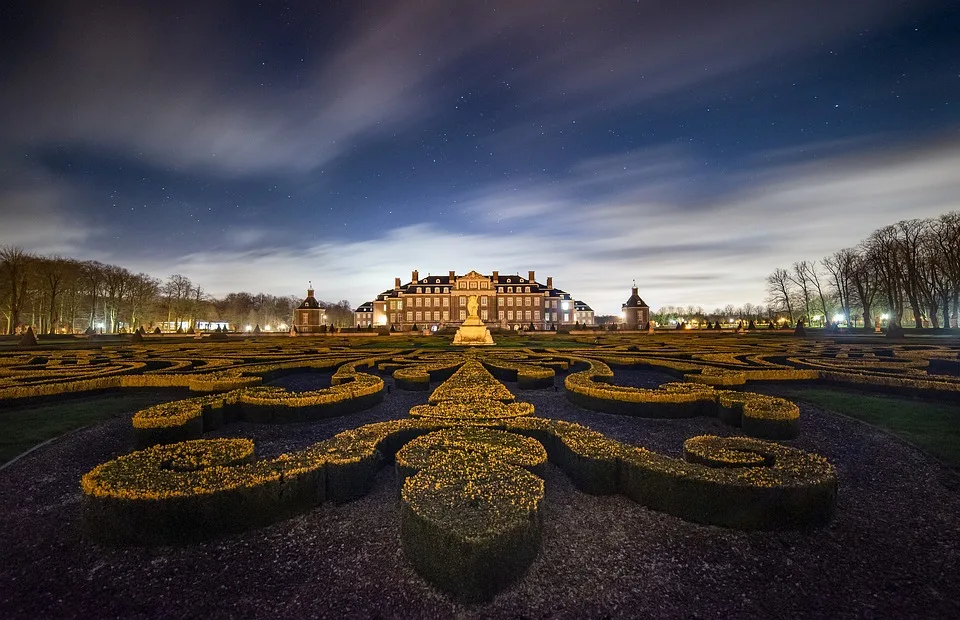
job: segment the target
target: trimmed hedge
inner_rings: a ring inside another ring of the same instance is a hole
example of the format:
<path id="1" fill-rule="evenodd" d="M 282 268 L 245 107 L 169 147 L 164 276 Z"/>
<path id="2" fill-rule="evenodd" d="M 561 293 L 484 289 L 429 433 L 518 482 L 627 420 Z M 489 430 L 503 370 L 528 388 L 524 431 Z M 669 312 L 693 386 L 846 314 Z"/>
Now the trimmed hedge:
<path id="1" fill-rule="evenodd" d="M 236 420 L 244 420 L 257 423 L 282 423 L 308 421 L 316 418 L 342 415 L 370 408 L 382 401 L 384 384 L 379 377 L 357 371 L 357 366 L 373 364 L 372 360 L 363 360 L 342 365 L 332 378 L 330 388 L 306 392 L 290 392 L 282 388 L 264 386 L 237 390 L 222 394 L 198 397 L 156 405 L 135 413 L 133 419 L 135 446 L 140 447 L 200 438 L 204 432 Z"/>
<path id="2" fill-rule="evenodd" d="M 538 554 L 542 525 L 540 507 L 544 494 L 544 485 L 541 479 L 522 468 L 494 459 L 479 458 L 474 454 L 456 453 L 433 462 L 418 473 L 406 479 L 401 492 L 401 539 L 405 555 L 424 578 L 466 602 L 476 602 L 490 599 L 500 590 L 520 577 Z"/>
<path id="3" fill-rule="evenodd" d="M 752 436 L 770 439 L 785 439 L 795 437 L 799 431 L 799 410 L 795 404 L 781 398 L 743 392 L 720 391 L 702 383 L 666 383 L 659 389 L 647 389 L 610 385 L 596 380 L 606 380 L 613 374 L 603 362 L 588 360 L 588 369 L 567 376 L 565 383 L 568 399 L 582 407 L 600 412 L 647 417 L 678 418 L 700 416 L 718 416 L 724 423 L 741 427 L 744 433 Z"/>

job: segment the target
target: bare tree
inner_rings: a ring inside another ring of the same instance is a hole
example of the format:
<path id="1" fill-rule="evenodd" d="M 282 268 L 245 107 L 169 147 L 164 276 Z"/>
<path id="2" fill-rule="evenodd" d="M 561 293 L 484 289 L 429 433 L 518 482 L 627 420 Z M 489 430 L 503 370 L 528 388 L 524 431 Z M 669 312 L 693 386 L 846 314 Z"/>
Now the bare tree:
<path id="1" fill-rule="evenodd" d="M 793 292 L 791 288 L 793 281 L 789 272 L 781 268 L 777 268 L 767 278 L 767 291 L 768 295 L 766 303 L 772 308 L 787 310 L 786 311 L 792 324 L 794 320 L 794 312 L 791 299 Z"/>
<path id="2" fill-rule="evenodd" d="M 8 292 L 8 308 L 6 333 L 11 334 L 15 332 L 21 323 L 21 314 L 24 303 L 27 297 L 31 263 L 34 259 L 33 255 L 26 252 L 21 248 L 16 246 L 2 246 L 0 250 L 0 271 L 3 275 L 5 288 Z"/>

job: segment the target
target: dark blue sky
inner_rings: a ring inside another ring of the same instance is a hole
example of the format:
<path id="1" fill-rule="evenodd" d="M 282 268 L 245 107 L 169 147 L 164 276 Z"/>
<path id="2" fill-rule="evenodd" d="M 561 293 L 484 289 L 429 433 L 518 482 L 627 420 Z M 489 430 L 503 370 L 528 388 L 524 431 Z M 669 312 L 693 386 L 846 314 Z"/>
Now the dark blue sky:
<path id="1" fill-rule="evenodd" d="M 536 271 L 604 313 L 616 313 L 634 277 L 651 306 L 763 303 L 764 277 L 774 268 L 853 245 L 880 225 L 960 209 L 960 9 L 956 3 L 888 0 L 677 2 L 274 2 L 55 3 L 33 0 L 0 7 L 0 244 L 116 263 L 161 277 L 182 272 L 215 294 L 238 289 L 297 295 L 311 278 L 324 298 L 362 302 L 411 272 Z"/>

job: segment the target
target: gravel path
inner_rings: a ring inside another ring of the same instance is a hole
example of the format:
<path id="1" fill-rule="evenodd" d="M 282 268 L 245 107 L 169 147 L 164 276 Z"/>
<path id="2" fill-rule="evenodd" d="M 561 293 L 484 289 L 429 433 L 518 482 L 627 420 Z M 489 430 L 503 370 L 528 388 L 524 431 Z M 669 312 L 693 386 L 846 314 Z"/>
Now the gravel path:
<path id="1" fill-rule="evenodd" d="M 399 545 L 398 497 L 391 468 L 382 470 L 372 493 L 344 506 L 323 505 L 303 515 L 261 529 L 189 547 L 103 548 L 90 543 L 79 530 L 79 477 L 96 464 L 128 451 L 132 439 L 128 420 L 115 420 L 65 436 L 0 473 L 0 618 L 72 617 L 218 617 L 253 618 L 477 617 L 838 618 L 960 618 L 960 477 L 904 443 L 857 421 L 803 405 L 801 436 L 788 444 L 825 455 L 837 467 L 840 484 L 837 512 L 829 527 L 809 532 L 750 533 L 690 523 L 646 509 L 621 496 L 597 497 L 578 492 L 557 468 L 547 466 L 542 551 L 524 578 L 485 605 L 463 607 L 425 583 L 405 560 Z M 679 456 L 683 439 L 703 432 L 729 436 L 736 431 L 713 419 L 649 420 L 589 412 L 569 404 L 562 390 L 516 391 L 520 399 L 534 403 L 539 415 L 583 423 L 612 437 Z M 254 438 L 263 457 L 298 449 L 348 428 L 375 421 L 405 417 L 409 407 L 426 401 L 426 394 L 393 391 L 373 410 L 309 424 L 279 426 L 235 424 L 214 434 Z M 621 384 L 653 385 L 671 378 L 651 373 L 617 370 Z M 308 389 L 323 376 L 283 378 L 289 389 Z"/>

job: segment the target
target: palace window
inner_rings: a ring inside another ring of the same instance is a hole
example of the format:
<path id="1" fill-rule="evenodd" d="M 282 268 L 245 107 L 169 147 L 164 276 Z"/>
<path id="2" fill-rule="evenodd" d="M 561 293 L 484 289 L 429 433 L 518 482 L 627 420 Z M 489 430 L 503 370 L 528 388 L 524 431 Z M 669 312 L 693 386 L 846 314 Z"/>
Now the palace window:
<path id="1" fill-rule="evenodd" d="M 438 311 L 434 311 L 433 315 L 433 319 L 435 322 L 439 322 L 440 320 L 440 312 Z"/>
<path id="2" fill-rule="evenodd" d="M 417 287 L 416 292 L 419 294 L 423 293 L 422 292 L 422 287 Z"/>
<path id="3" fill-rule="evenodd" d="M 475 281 L 471 281 L 469 284 L 469 288 L 472 289 L 477 289 L 478 287 L 478 283 Z"/>
<path id="4" fill-rule="evenodd" d="M 538 321 L 540 320 L 540 312 L 539 310 L 535 310 L 534 313 L 534 319 Z"/>
<path id="5" fill-rule="evenodd" d="M 465 306 L 467 302 L 467 300 L 466 296 L 460 296 L 460 300 L 459 302 L 461 306 Z"/>
<path id="6" fill-rule="evenodd" d="M 460 320 L 463 321 L 466 319 L 466 311 L 464 310 L 460 310 L 459 313 Z"/>
<path id="7" fill-rule="evenodd" d="M 508 297 L 507 300 L 507 304 L 508 306 L 512 306 L 514 305 L 514 301 L 512 297 Z"/>
<path id="8" fill-rule="evenodd" d="M 415 301 L 415 305 L 418 307 L 422 306 L 422 298 L 417 297 Z"/>
<path id="9" fill-rule="evenodd" d="M 498 317 L 500 321 L 503 321 L 504 319 L 505 312 L 502 310 L 501 309 L 498 313 Z"/>
<path id="10" fill-rule="evenodd" d="M 532 300 L 530 297 L 526 297 L 528 298 L 525 298 L 525 305 L 527 306 L 531 306 L 532 304 Z"/>
<path id="11" fill-rule="evenodd" d="M 408 322 L 412 322 L 413 318 L 413 312 L 411 311 L 407 311 L 406 316 L 407 323 Z"/>
<path id="12" fill-rule="evenodd" d="M 525 293 L 530 293 L 530 288 L 531 287 L 527 286 L 523 288 Z"/>
<path id="13" fill-rule="evenodd" d="M 484 310 L 481 310 L 481 319 L 485 321 L 488 320 L 488 312 L 486 309 L 482 309 Z"/>
<path id="14" fill-rule="evenodd" d="M 448 310 L 444 310 L 442 314 L 443 320 L 445 321 L 449 321 L 449 312 Z"/>
<path id="15" fill-rule="evenodd" d="M 508 293 L 513 293 L 513 287 L 508 287 L 507 290 Z"/>
<path id="16" fill-rule="evenodd" d="M 419 322 L 422 320 L 422 313 L 418 311 L 415 316 L 416 316 L 416 321 Z"/>
<path id="17" fill-rule="evenodd" d="M 531 311 L 527 310 L 526 312 L 525 310 L 525 320 L 529 321 L 530 319 L 531 321 Z"/>
<path id="18" fill-rule="evenodd" d="M 449 297 L 444 297 L 443 300 L 443 307 L 449 307 Z"/>
<path id="19" fill-rule="evenodd" d="M 481 297 L 481 305 L 483 306 L 487 306 L 488 304 L 487 298 L 488 297 L 485 296 Z"/>
<path id="20" fill-rule="evenodd" d="M 507 312 L 507 319 L 512 321 L 513 319 L 513 312 L 512 310 Z"/>

